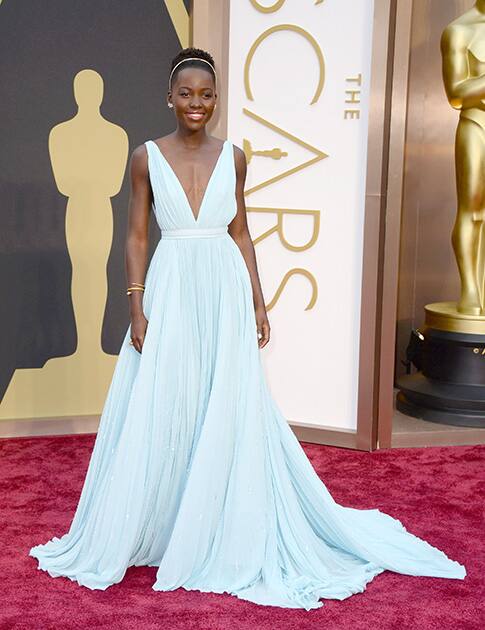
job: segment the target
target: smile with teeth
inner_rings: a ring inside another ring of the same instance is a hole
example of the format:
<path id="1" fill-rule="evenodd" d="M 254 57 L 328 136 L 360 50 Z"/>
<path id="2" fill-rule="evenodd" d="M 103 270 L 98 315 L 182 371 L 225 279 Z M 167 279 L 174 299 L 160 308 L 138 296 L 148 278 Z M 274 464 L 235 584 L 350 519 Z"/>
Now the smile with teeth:
<path id="1" fill-rule="evenodd" d="M 186 116 L 194 120 L 200 120 L 202 117 L 203 119 L 204 114 L 200 112 L 189 112 L 185 114 L 187 115 Z"/>

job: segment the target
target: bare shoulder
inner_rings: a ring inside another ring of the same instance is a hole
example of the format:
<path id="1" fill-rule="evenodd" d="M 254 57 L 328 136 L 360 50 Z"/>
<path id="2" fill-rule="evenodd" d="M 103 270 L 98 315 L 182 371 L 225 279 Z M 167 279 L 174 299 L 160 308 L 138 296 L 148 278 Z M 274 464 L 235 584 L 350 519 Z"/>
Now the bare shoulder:
<path id="1" fill-rule="evenodd" d="M 233 148 L 236 170 L 239 172 L 245 173 L 247 168 L 247 162 L 246 157 L 244 152 L 241 148 L 234 144 L 233 143 Z"/>
<path id="2" fill-rule="evenodd" d="M 148 164 L 148 158 L 147 149 L 144 143 L 135 148 L 132 152 L 130 160 L 131 167 L 131 171 L 134 176 L 144 176 L 147 174 Z"/>

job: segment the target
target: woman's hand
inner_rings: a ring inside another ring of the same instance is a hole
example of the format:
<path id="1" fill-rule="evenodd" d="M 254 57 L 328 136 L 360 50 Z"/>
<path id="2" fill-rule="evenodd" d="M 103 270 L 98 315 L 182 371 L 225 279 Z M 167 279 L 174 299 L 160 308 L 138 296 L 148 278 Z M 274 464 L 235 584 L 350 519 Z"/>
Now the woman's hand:
<path id="1" fill-rule="evenodd" d="M 143 313 L 131 316 L 131 338 L 134 348 L 141 354 L 147 327 L 148 322 Z"/>
<path id="2" fill-rule="evenodd" d="M 258 339 L 258 345 L 260 349 L 264 347 L 269 341 L 270 337 L 270 326 L 267 315 L 265 307 L 262 306 L 255 309 Z"/>

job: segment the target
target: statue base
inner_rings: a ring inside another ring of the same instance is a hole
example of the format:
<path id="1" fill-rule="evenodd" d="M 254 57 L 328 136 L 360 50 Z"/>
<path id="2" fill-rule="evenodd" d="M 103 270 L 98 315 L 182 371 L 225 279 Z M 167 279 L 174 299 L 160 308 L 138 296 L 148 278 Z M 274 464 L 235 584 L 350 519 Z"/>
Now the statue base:
<path id="1" fill-rule="evenodd" d="M 460 314 L 456 309 L 456 303 L 446 302 L 426 305 L 425 310 L 425 326 L 420 330 L 422 337 L 416 363 L 420 371 L 412 375 L 406 375 L 396 380 L 399 391 L 396 405 L 398 410 L 407 415 L 438 423 L 479 428 L 485 427 L 485 316 Z"/>

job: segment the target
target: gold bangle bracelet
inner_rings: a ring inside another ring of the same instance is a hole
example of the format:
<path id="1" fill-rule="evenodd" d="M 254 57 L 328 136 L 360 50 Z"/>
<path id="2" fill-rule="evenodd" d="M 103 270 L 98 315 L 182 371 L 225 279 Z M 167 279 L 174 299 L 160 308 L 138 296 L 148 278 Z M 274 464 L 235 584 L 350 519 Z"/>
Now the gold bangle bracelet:
<path id="1" fill-rule="evenodd" d="M 132 291 L 140 291 L 144 292 L 144 288 L 131 286 L 127 289 L 126 293 L 127 295 L 131 295 Z"/>

